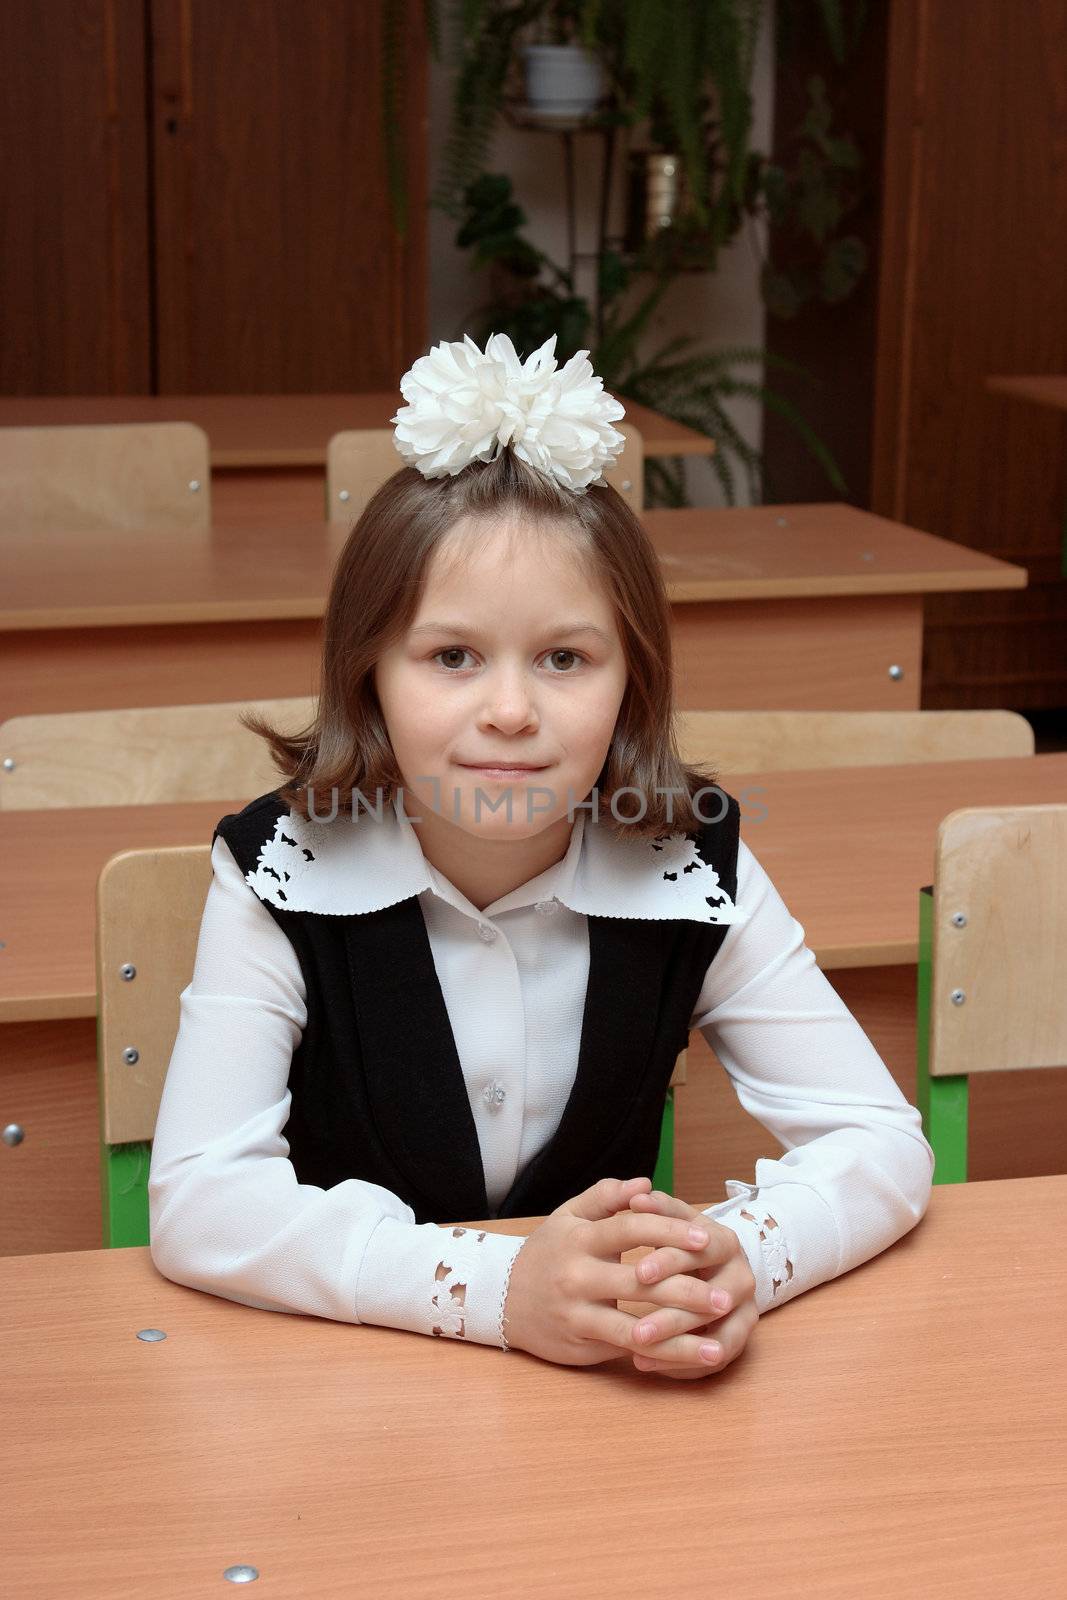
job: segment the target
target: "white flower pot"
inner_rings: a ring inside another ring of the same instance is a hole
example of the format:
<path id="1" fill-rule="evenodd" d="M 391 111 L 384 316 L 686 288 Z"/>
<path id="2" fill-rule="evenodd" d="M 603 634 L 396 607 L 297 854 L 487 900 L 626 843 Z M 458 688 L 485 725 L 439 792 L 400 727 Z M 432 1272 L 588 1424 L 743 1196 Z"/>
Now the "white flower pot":
<path id="1" fill-rule="evenodd" d="M 527 46 L 523 53 L 528 108 L 539 115 L 560 118 L 579 117 L 594 110 L 605 93 L 606 82 L 604 69 L 600 59 L 580 45 L 570 44 L 562 46 Z"/>

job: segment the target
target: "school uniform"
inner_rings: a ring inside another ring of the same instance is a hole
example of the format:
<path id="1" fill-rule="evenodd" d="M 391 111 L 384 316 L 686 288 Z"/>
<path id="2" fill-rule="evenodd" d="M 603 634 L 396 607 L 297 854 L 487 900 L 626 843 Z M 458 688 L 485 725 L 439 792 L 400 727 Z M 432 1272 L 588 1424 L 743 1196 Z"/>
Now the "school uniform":
<path id="1" fill-rule="evenodd" d="M 755 1183 L 734 1179 L 706 1214 L 736 1232 L 753 1270 L 760 1313 L 878 1253 L 920 1220 L 929 1198 L 934 1158 L 918 1118 L 858 1024 L 818 968 L 797 924 L 740 835 L 738 802 L 726 794 L 724 816 L 695 832 L 649 840 L 578 812 L 563 860 L 480 911 L 427 860 L 399 797 L 375 813 L 306 821 L 271 793 L 219 821 L 212 842 L 213 877 L 155 1131 L 149 1185 L 152 1258 L 165 1276 L 255 1307 L 379 1324 L 506 1347 L 502 1319 L 511 1266 L 524 1240 L 437 1222 L 545 1214 L 603 1177 L 652 1176 L 673 1064 L 694 1026 L 704 1031 L 744 1105 L 787 1151 L 756 1162 Z"/>

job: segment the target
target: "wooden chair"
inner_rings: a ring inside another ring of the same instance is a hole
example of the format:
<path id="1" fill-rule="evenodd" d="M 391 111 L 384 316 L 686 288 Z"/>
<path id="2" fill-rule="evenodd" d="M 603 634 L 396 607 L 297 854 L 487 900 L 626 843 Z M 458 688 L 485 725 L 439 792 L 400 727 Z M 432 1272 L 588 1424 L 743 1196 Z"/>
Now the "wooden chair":
<path id="1" fill-rule="evenodd" d="M 960 809 L 945 817 L 938 830 L 933 884 L 919 890 L 919 917 L 917 1102 L 926 1136 L 935 1152 L 935 1184 L 967 1181 L 968 1076 L 975 1073 L 1067 1065 L 1067 803 Z"/>
<path id="2" fill-rule="evenodd" d="M 118 805 L 251 796 L 273 789 L 279 780 L 264 743 L 237 722 L 237 711 L 252 707 L 293 732 L 311 720 L 313 697 L 275 700 L 45 714 L 14 718 L 0 726 L 0 810 Z M 1025 718 L 1011 711 L 804 712 L 800 711 L 682 712 L 676 718 L 683 758 L 717 766 L 722 773 L 1034 754 L 1034 732 Z"/>
<path id="3" fill-rule="evenodd" d="M 166 1074 L 178 1028 L 181 993 L 191 980 L 202 914 L 211 878 L 210 845 L 132 850 L 114 856 L 104 865 L 97 886 L 97 932 L 98 1074 L 101 1127 L 101 1199 L 104 1247 L 144 1246 L 149 1242 L 148 1180 L 153 1136 Z M 673 1105 L 668 1106 L 653 1187 L 668 1188 L 673 1176 Z"/>
<path id="4" fill-rule="evenodd" d="M 135 529 L 152 538 L 187 530 L 208 531 L 211 525 L 211 485 L 208 438 L 202 429 L 190 422 L 0 428 L 0 532 L 30 528 Z"/>
<path id="5" fill-rule="evenodd" d="M 328 442 L 326 468 L 326 515 L 328 520 L 356 520 L 378 488 L 406 464 L 395 447 L 393 427 L 379 429 L 348 430 L 333 435 Z"/>
<path id="6" fill-rule="evenodd" d="M 644 475 L 643 436 L 633 424 L 622 421 L 617 430 L 625 436 L 626 444 L 615 465 L 604 474 L 605 479 L 625 498 L 635 513 L 639 516 L 644 506 Z"/>
<path id="7" fill-rule="evenodd" d="M 1008 711 L 800 711 L 792 710 L 724 711 L 677 711 L 675 725 L 681 759 L 710 766 L 725 779 L 732 773 L 1034 755 L 1035 742 L 1031 724 L 1020 714 Z M 663 1142 L 654 1187 L 673 1192 L 674 1085 L 686 1082 L 687 1052 L 680 1053 L 667 1100 Z"/>
<path id="8" fill-rule="evenodd" d="M 727 773 L 979 759 L 1034 755 L 1035 743 L 1032 726 L 1020 713 L 1004 710 L 819 711 L 815 710 L 704 711 L 690 710 L 676 713 L 676 733 L 683 760 L 710 764 Z"/>
<path id="9" fill-rule="evenodd" d="M 281 780 L 264 742 L 237 721 L 238 710 L 254 709 L 270 717 L 275 724 L 295 732 L 312 718 L 315 702 L 313 696 L 275 700 L 45 714 L 13 718 L 0 726 L 0 810 L 107 806 L 250 797 L 273 790 Z"/>
<path id="10" fill-rule="evenodd" d="M 396 449 L 393 428 L 344 431 L 332 436 L 328 443 L 326 479 L 327 520 L 357 519 L 376 489 L 405 464 Z M 633 425 L 623 422 L 618 429 L 626 437 L 626 445 L 615 466 L 604 475 L 639 514 L 643 504 L 643 443 L 641 434 Z"/>
<path id="11" fill-rule="evenodd" d="M 180 994 L 191 980 L 201 919 L 211 878 L 210 845 L 127 851 L 111 858 L 101 871 L 97 889 L 97 1043 L 101 1141 L 101 1191 L 104 1247 L 144 1245 L 149 1241 L 147 1186 L 152 1142 L 166 1072 L 178 1027 Z"/>

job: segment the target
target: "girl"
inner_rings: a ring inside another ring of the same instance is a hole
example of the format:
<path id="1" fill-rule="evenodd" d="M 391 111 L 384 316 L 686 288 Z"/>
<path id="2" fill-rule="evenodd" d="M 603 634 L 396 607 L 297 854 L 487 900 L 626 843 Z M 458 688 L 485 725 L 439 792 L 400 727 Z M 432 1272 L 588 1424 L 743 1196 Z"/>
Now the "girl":
<path id="1" fill-rule="evenodd" d="M 220 821 L 212 839 L 213 875 L 155 1131 L 149 1186 L 152 1260 L 168 1278 L 254 1307 L 377 1324 L 526 1351 L 559 1364 L 594 1364 L 629 1354 L 637 1367 L 674 1378 L 707 1377 L 739 1356 L 760 1314 L 876 1255 L 917 1223 L 928 1203 L 934 1158 L 918 1116 L 804 944 L 804 933 L 739 835 L 739 804 L 709 774 L 680 762 L 672 726 L 670 613 L 658 561 L 638 518 L 601 476 L 625 441 L 611 424 L 624 414 L 580 352 L 557 373 L 553 339 L 522 364 L 506 336 L 492 336 L 483 352 L 472 341 L 436 347 L 404 376 L 394 438 L 407 463 L 370 500 L 341 553 L 328 600 L 320 697 L 312 725 L 290 738 L 250 715 L 286 782 Z M 744 1105 L 785 1148 L 706 1210 L 649 1191 L 672 1067 L 693 1026 L 710 1042 Z M 544 1216 L 526 1240 L 459 1226 L 456 1219 Z M 642 1321 L 619 1310 L 620 1298 L 658 1307 Z"/>

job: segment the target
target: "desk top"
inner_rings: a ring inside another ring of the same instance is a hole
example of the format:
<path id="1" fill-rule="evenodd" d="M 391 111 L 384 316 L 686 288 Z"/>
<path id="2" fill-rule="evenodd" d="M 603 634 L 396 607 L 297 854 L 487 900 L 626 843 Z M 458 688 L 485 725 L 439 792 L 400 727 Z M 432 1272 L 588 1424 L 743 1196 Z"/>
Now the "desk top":
<path id="1" fill-rule="evenodd" d="M 277 522 L 226 526 L 178 538 L 131 530 L 89 533 L 68 529 L 5 534 L 0 549 L 0 630 L 24 630 L 322 617 L 334 565 L 351 529 L 351 522 Z M 672 603 L 1022 588 L 1028 583 L 1026 569 L 841 503 L 721 509 L 688 509 L 645 512 L 644 520 L 661 561 Z"/>
<path id="2" fill-rule="evenodd" d="M 741 803 L 742 835 L 804 931 L 823 969 L 917 962 L 919 889 L 932 880 L 937 827 L 945 815 L 961 807 L 983 804 L 1030 804 L 1067 801 L 1067 751 L 1030 757 L 723 776 L 722 786 Z M 110 856 L 131 848 L 209 843 L 215 822 L 245 804 L 247 798 L 190 803 L 2 813 L 5 902 L 0 953 L 0 1022 L 95 1015 L 95 891 L 100 872 Z"/>
<path id="3" fill-rule="evenodd" d="M 141 422 L 190 421 L 200 426 L 209 436 L 211 468 L 324 466 L 329 438 L 340 430 L 389 428 L 391 418 L 405 402 L 398 390 L 334 394 L 0 397 L 0 426 L 45 426 Z M 641 432 L 645 456 L 711 456 L 716 448 L 712 438 L 623 396 L 625 419 Z"/>
<path id="4" fill-rule="evenodd" d="M 987 389 L 1061 410 L 1067 410 L 1067 375 L 1057 374 L 1026 376 L 989 376 L 984 380 Z"/>
<path id="5" fill-rule="evenodd" d="M 1067 1458 L 1062 1360 L 1067 1284 L 1055 1246 L 1067 1227 L 1067 1175 L 936 1187 L 920 1224 L 881 1255 L 762 1317 L 741 1356 L 720 1374 L 685 1384 L 637 1372 L 626 1358 L 582 1368 L 387 1328 L 257 1310 L 166 1280 L 143 1248 L 0 1258 L 0 1358 L 7 1381 L 4 1432 L 5 1586 L 22 1600 L 46 1600 L 72 1589 L 84 1600 L 124 1593 L 202 1596 L 237 1562 L 257 1567 L 271 1593 L 298 1597 L 359 1593 L 417 1600 L 612 1596 L 619 1600 L 749 1595 L 754 1600 L 919 1600 L 949 1592 L 975 1600 L 1060 1594 L 1067 1563 Z M 479 1222 L 492 1231 L 526 1234 L 538 1219 Z M 135 1336 L 149 1327 L 167 1335 L 152 1343 Z"/>

